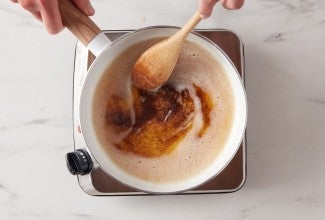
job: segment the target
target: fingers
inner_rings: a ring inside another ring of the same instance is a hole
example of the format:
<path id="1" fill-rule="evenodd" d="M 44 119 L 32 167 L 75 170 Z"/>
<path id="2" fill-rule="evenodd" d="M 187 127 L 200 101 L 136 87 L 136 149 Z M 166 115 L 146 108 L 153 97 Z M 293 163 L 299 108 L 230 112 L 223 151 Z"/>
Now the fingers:
<path id="1" fill-rule="evenodd" d="M 36 1 L 30 0 L 10 0 L 15 3 L 19 3 L 21 6 L 23 8 L 29 11 L 34 17 L 38 20 L 42 22 L 42 18 L 41 13 L 40 13 L 38 8 L 39 8 Z"/>
<path id="2" fill-rule="evenodd" d="M 63 26 L 61 17 L 57 0 L 39 0 L 40 11 L 42 20 L 47 30 L 50 34 L 56 34 L 63 30 L 64 26 Z"/>
<path id="3" fill-rule="evenodd" d="M 33 0 L 16 0 L 18 1 L 14 1 L 12 2 L 16 2 L 20 4 L 22 8 L 23 8 L 31 12 L 33 12 L 37 11 L 37 2 Z"/>
<path id="4" fill-rule="evenodd" d="M 244 0 L 222 0 L 222 5 L 223 3 L 224 8 L 231 10 L 235 9 L 239 9 L 243 6 L 244 2 Z"/>
<path id="5" fill-rule="evenodd" d="M 25 9 L 32 13 L 32 15 L 40 21 L 43 22 L 47 30 L 51 34 L 56 34 L 60 32 L 64 27 L 62 23 L 62 19 L 60 13 L 58 4 L 58 0 L 10 0 L 14 3 L 18 3 Z M 89 16 L 94 15 L 95 11 L 91 4 L 89 0 L 71 0 L 82 12 Z"/>
<path id="6" fill-rule="evenodd" d="M 213 8 L 217 1 L 218 0 L 200 0 L 199 3 L 199 12 L 201 16 L 203 19 L 209 17 L 211 15 Z"/>
<path id="7" fill-rule="evenodd" d="M 38 20 L 38 21 L 43 22 L 42 19 L 42 17 L 40 12 L 35 12 L 31 14 Z"/>
<path id="8" fill-rule="evenodd" d="M 214 5 L 219 1 L 217 0 L 200 0 L 199 3 L 199 11 L 201 15 L 202 18 L 206 18 L 210 16 L 212 13 Z M 224 7 L 224 8 L 232 10 L 233 9 L 238 9 L 242 7 L 244 3 L 244 0 L 221 0 L 221 2 Z"/>
<path id="9" fill-rule="evenodd" d="M 31 12 L 34 17 L 43 22 L 47 30 L 50 34 L 56 34 L 60 32 L 63 28 L 63 26 L 59 10 L 58 4 L 58 0 L 12 0 L 10 1 L 18 3 L 22 6 L 21 7 Z"/>
<path id="10" fill-rule="evenodd" d="M 84 13 L 89 16 L 90 16 L 94 15 L 95 11 L 91 4 L 89 0 L 73 0 L 74 4 Z"/>

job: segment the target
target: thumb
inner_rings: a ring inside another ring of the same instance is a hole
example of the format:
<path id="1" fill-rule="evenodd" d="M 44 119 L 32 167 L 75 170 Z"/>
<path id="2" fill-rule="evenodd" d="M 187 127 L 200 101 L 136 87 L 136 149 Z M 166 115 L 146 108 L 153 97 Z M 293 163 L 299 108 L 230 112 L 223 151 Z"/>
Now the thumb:
<path id="1" fill-rule="evenodd" d="M 201 18 L 208 18 L 212 13 L 213 8 L 215 4 L 216 4 L 218 0 L 200 0 L 199 3 L 199 12 L 201 16 Z"/>
<path id="2" fill-rule="evenodd" d="M 74 4 L 84 13 L 89 16 L 90 16 L 94 15 L 95 11 L 89 0 L 73 0 Z"/>

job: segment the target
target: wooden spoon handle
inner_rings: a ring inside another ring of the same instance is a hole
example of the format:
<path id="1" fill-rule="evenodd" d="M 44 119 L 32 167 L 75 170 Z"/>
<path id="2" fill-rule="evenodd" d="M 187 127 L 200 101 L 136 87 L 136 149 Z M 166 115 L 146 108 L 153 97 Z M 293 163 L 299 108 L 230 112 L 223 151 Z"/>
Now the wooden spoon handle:
<path id="1" fill-rule="evenodd" d="M 183 40 L 187 37 L 187 36 L 193 29 L 201 20 L 202 19 L 199 12 L 196 12 L 190 19 L 182 28 L 179 32 L 179 33 L 181 36 Z"/>
<path id="2" fill-rule="evenodd" d="M 86 15 L 82 12 L 69 0 L 59 0 L 59 7 L 62 19 L 64 26 L 68 28 L 86 47 L 90 41 L 101 32 L 100 28 Z"/>

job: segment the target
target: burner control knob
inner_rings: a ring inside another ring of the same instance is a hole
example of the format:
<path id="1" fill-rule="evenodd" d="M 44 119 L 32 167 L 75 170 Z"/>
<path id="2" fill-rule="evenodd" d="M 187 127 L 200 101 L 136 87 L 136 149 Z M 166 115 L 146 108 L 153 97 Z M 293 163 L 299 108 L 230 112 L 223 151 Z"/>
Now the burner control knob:
<path id="1" fill-rule="evenodd" d="M 66 154 L 66 161 L 67 167 L 70 173 L 74 175 L 78 174 L 83 175 L 90 173 L 93 167 L 93 164 L 90 156 L 88 152 L 84 149 L 78 149 L 78 150 Z"/>

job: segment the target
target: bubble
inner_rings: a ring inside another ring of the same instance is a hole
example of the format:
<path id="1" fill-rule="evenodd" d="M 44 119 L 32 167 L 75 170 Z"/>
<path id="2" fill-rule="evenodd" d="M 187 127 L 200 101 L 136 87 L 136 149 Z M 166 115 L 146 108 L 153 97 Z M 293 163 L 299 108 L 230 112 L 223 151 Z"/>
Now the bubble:
<path id="1" fill-rule="evenodd" d="M 110 146 L 107 152 L 114 155 L 114 162 L 128 173 L 145 180 L 149 180 L 155 182 L 161 182 L 180 181 L 198 173 L 208 166 L 218 153 L 218 149 L 222 149 L 222 145 L 220 139 L 224 134 L 222 134 L 223 130 L 221 126 L 223 119 L 219 116 L 226 117 L 228 102 L 223 102 L 223 97 L 227 97 L 228 90 L 227 85 L 227 80 L 220 65 L 205 51 L 198 46 L 188 42 L 182 49 L 180 57 L 179 67 L 173 74 L 171 79 L 174 85 L 180 84 L 180 90 L 186 86 L 192 88 L 193 93 L 192 83 L 194 82 L 214 93 L 213 99 L 215 100 L 217 108 L 211 112 L 212 122 L 218 129 L 209 131 L 202 139 L 196 137 L 196 131 L 198 131 L 200 126 L 200 117 L 193 124 L 193 132 L 186 137 L 179 145 L 179 153 L 167 157 L 161 158 L 149 159 L 138 157 L 133 154 L 125 154 Z M 128 70 L 127 66 L 131 64 L 133 58 L 125 59 L 125 57 L 134 56 L 140 51 L 135 49 L 143 47 L 139 45 L 127 50 L 127 53 L 122 52 L 122 62 L 118 63 L 119 67 L 117 72 L 112 72 L 104 86 L 100 94 L 105 94 L 105 91 L 111 92 L 113 88 L 119 91 L 130 91 L 119 84 L 117 79 L 123 79 L 129 77 L 126 75 Z M 118 139 L 114 136 L 110 139 L 100 141 L 106 144 Z M 99 106 L 97 112 L 102 108 L 106 108 L 105 104 Z M 104 130 L 99 125 L 99 130 Z M 101 117 L 105 117 L 105 115 L 100 114 Z M 101 133 L 105 134 L 106 130 Z M 209 67 L 213 66 L 213 70 Z M 178 163 L 182 163 L 180 167 Z"/>

